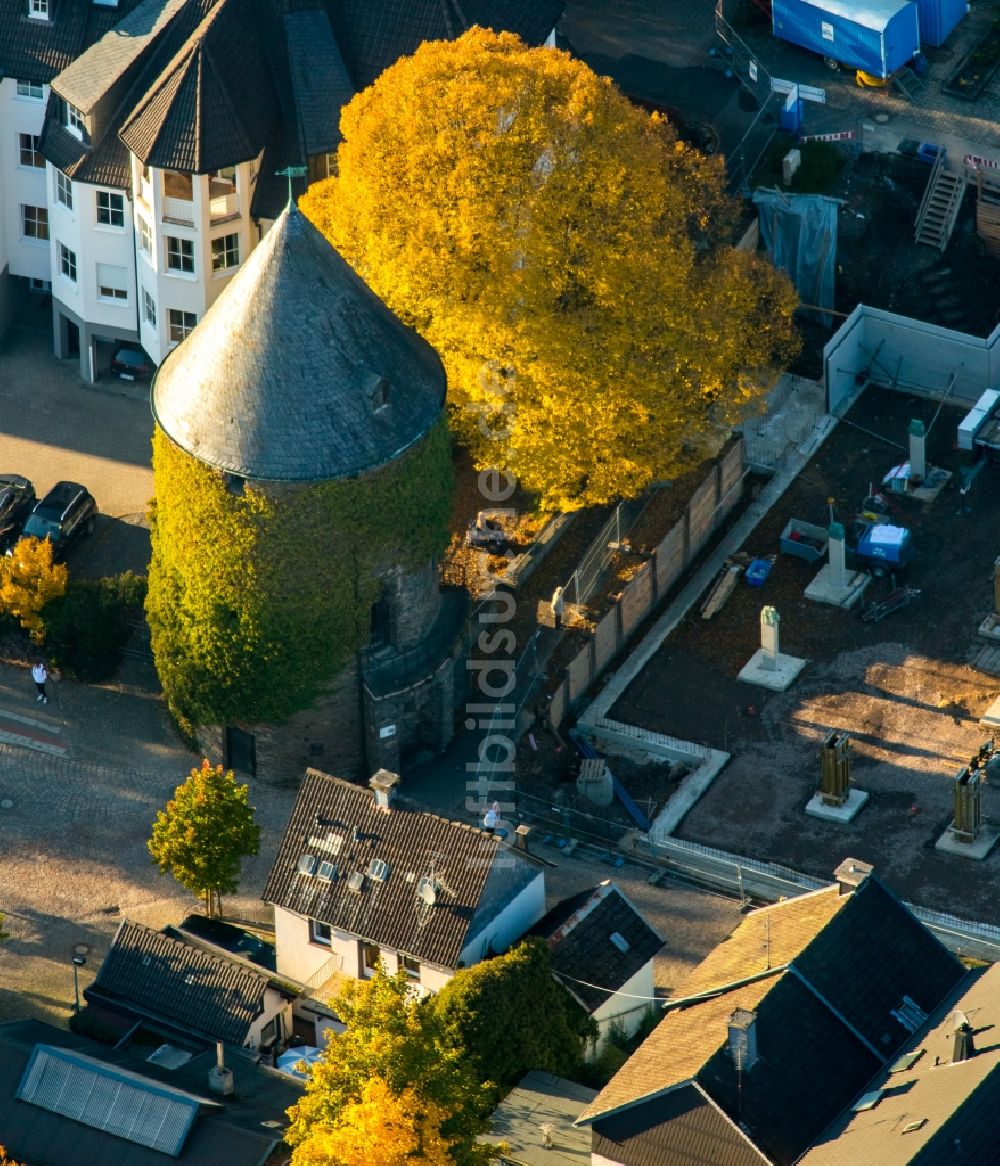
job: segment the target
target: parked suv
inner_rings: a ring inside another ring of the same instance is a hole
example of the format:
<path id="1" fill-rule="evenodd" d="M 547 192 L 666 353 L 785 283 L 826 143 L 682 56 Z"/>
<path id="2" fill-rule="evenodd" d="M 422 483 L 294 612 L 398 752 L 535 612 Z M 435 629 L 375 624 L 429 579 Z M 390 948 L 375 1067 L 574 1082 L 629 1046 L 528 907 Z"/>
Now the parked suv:
<path id="1" fill-rule="evenodd" d="M 24 524 L 36 502 L 36 494 L 32 483 L 22 476 L 13 474 L 0 474 L 0 551 L 5 551 L 17 541 L 21 534 Z"/>
<path id="2" fill-rule="evenodd" d="M 41 501 L 36 504 L 24 526 L 23 533 L 25 537 L 47 538 L 53 543 L 53 559 L 58 560 L 63 558 L 71 546 L 83 535 L 92 533 L 95 525 L 97 510 L 95 499 L 83 486 L 73 482 L 63 481 L 56 484 Z"/>
<path id="3" fill-rule="evenodd" d="M 155 368 L 144 350 L 133 344 L 120 344 L 113 353 L 110 367 L 112 374 L 126 381 L 144 380 L 150 378 Z"/>

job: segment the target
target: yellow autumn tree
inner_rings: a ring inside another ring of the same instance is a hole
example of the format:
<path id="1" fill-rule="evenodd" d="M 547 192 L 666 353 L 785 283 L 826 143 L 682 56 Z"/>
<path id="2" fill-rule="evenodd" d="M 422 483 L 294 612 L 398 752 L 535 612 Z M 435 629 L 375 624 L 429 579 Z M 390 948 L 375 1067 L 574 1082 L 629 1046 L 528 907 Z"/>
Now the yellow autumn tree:
<path id="1" fill-rule="evenodd" d="M 309 188 L 300 207 L 389 306 L 437 349 L 447 369 L 453 429 L 472 448 L 479 465 L 509 468 L 549 506 L 568 509 L 639 493 L 653 481 L 674 476 L 713 450 L 772 384 L 775 370 L 794 350 L 794 293 L 788 281 L 765 262 L 729 247 L 734 208 L 724 193 L 724 165 L 683 145 L 663 119 L 634 107 L 605 79 L 560 50 L 528 48 L 514 36 L 475 29 L 453 42 L 428 42 L 355 97 L 343 111 L 337 176 Z"/>
<path id="2" fill-rule="evenodd" d="M 49 601 L 65 593 L 68 579 L 68 571 L 66 565 L 53 563 L 51 541 L 27 536 L 16 543 L 11 554 L 0 558 L 0 612 L 14 617 L 29 632 L 33 642 L 40 643 L 44 640 L 43 609 Z"/>
<path id="3" fill-rule="evenodd" d="M 422 1102 L 411 1087 L 395 1095 L 383 1079 L 374 1077 L 363 1085 L 360 1100 L 346 1104 L 334 1125 L 328 1128 L 318 1128 L 293 1151 L 292 1166 L 369 1166 L 376 1158 L 380 1166 L 412 1166 L 417 1162 L 431 1166 L 455 1166 L 448 1142 L 441 1136 L 440 1125 L 449 1116 L 432 1102 Z"/>

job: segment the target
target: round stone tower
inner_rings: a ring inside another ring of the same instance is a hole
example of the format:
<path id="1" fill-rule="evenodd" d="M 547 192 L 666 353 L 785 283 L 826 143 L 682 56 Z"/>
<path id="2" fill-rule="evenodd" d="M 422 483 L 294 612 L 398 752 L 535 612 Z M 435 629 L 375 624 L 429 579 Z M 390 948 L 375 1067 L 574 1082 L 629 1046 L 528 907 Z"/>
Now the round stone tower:
<path id="1" fill-rule="evenodd" d="M 467 599 L 460 589 L 439 588 L 435 561 L 446 544 L 451 482 L 449 441 L 444 417 L 445 375 L 435 351 L 395 317 L 295 207 L 287 208 L 188 338 L 164 361 L 153 383 L 155 497 L 148 611 L 155 660 L 169 704 L 208 755 L 245 772 L 277 780 L 297 779 L 309 763 L 345 777 L 363 778 L 380 767 L 396 770 L 409 753 L 444 748 L 452 732 L 456 667 L 464 655 Z"/>

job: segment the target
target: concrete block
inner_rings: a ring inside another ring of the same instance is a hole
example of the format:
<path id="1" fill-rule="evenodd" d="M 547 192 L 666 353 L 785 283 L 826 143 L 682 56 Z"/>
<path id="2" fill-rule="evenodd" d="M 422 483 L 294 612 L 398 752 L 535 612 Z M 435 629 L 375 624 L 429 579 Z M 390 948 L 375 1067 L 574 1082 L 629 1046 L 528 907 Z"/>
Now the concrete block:
<path id="1" fill-rule="evenodd" d="M 980 719 L 979 724 L 985 727 L 1000 729 L 1000 697 L 989 706 Z"/>
<path id="2" fill-rule="evenodd" d="M 848 609 L 854 606 L 870 582 L 872 577 L 866 573 L 859 572 L 850 577 L 846 586 L 838 586 L 830 581 L 831 571 L 831 564 L 826 563 L 805 590 L 805 595 L 807 599 Z"/>
<path id="3" fill-rule="evenodd" d="M 806 660 L 793 657 L 779 652 L 771 667 L 771 661 L 764 649 L 758 649 L 750 660 L 739 673 L 739 679 L 744 682 L 767 688 L 774 691 L 785 691 L 793 682 L 806 664 Z"/>
<path id="4" fill-rule="evenodd" d="M 809 816 L 828 821 L 845 824 L 851 822 L 861 810 L 868 800 L 870 795 L 867 791 L 851 788 L 848 793 L 846 801 L 840 806 L 833 806 L 825 803 L 820 793 L 815 794 L 806 805 L 805 812 Z"/>
<path id="5" fill-rule="evenodd" d="M 972 842 L 963 842 L 956 838 L 952 827 L 948 828 L 935 844 L 935 849 L 947 853 L 970 859 L 981 860 L 985 859 L 1000 836 L 1000 829 L 983 826 L 976 840 Z"/>

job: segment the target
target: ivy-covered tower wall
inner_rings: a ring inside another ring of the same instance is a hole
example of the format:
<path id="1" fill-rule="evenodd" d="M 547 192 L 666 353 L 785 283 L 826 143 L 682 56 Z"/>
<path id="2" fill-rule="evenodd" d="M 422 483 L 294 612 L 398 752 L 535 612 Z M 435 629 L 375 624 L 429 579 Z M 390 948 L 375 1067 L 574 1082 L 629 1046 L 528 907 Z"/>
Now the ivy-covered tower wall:
<path id="1" fill-rule="evenodd" d="M 154 384 L 152 552 L 147 609 L 154 656 L 169 707 L 208 756 L 269 779 L 296 781 L 309 763 L 360 780 L 408 752 L 443 748 L 450 737 L 456 694 L 454 675 L 464 653 L 467 598 L 439 588 L 436 562 L 447 542 L 452 478 L 442 370 L 435 354 L 392 315 L 294 208 L 289 208 L 186 342 L 163 364 Z"/>

